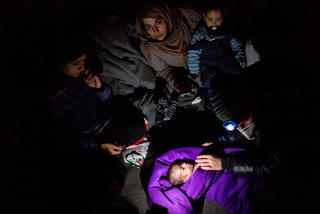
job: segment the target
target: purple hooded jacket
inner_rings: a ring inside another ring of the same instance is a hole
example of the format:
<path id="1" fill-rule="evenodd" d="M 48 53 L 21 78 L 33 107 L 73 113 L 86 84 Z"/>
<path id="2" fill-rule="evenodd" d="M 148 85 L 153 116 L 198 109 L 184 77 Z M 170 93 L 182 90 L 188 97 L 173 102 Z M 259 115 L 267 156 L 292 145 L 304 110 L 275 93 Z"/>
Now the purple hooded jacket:
<path id="1" fill-rule="evenodd" d="M 206 200 L 213 201 L 223 206 L 228 211 L 232 213 L 244 213 L 249 214 L 255 212 L 252 208 L 251 201 L 253 194 L 257 192 L 263 181 L 256 180 L 258 179 L 237 177 L 231 172 L 220 170 L 218 171 L 197 169 L 185 184 L 179 187 L 173 187 L 167 179 L 167 172 L 170 165 L 174 160 L 187 158 L 195 161 L 197 157 L 204 148 L 196 147 L 186 147 L 168 151 L 156 159 L 151 178 L 148 185 L 149 201 L 148 200 L 150 208 L 153 202 L 167 208 L 170 214 L 194 214 L 192 203 L 204 194 Z"/>

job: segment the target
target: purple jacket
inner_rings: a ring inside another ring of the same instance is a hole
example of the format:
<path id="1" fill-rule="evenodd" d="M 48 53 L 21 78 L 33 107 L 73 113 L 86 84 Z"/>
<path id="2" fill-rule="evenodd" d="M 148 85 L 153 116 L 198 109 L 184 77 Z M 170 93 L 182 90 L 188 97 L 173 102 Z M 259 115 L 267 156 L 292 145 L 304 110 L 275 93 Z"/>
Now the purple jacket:
<path id="1" fill-rule="evenodd" d="M 197 169 L 186 183 L 179 187 L 173 187 L 167 179 L 167 171 L 170 165 L 174 160 L 186 158 L 195 160 L 199 154 L 204 148 L 196 147 L 187 147 L 171 150 L 157 158 L 155 162 L 151 178 L 148 185 L 149 201 L 149 205 L 151 208 L 152 203 L 156 203 L 167 208 L 170 214 L 190 214 L 194 213 L 192 205 L 193 201 L 198 200 L 204 193 L 206 201 L 207 200 L 213 201 L 223 206 L 228 211 L 232 213 L 244 213 L 249 214 L 254 212 L 251 205 L 251 199 L 254 193 L 258 190 L 262 183 L 262 182 L 255 179 L 237 177 L 231 172 L 221 170 L 217 171 Z"/>

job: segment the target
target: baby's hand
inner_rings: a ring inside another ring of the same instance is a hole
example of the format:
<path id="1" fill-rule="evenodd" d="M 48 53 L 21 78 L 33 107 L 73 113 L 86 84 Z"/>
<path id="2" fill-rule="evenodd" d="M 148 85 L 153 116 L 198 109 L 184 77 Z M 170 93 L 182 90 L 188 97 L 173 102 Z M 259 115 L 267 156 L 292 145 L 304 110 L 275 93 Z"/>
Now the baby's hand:
<path id="1" fill-rule="evenodd" d="M 240 66 L 243 68 L 247 67 L 246 66 L 246 62 L 242 62 L 244 61 L 240 62 Z"/>
<path id="2" fill-rule="evenodd" d="M 101 148 L 104 150 L 106 150 L 112 155 L 116 155 L 121 153 L 121 152 L 126 146 L 117 145 L 117 143 L 114 144 L 110 143 L 103 143 L 105 144 L 101 144 Z"/>
<path id="3" fill-rule="evenodd" d="M 87 85 L 91 87 L 91 88 L 95 88 L 99 89 L 102 85 L 101 81 L 100 81 L 99 77 L 91 72 L 90 73 L 90 69 L 86 69 L 83 73 L 85 77 L 84 78 L 85 81 Z"/>
<path id="4" fill-rule="evenodd" d="M 198 79 L 200 75 L 198 74 L 200 73 L 195 73 L 197 74 L 191 74 L 192 79 L 194 80 Z"/>

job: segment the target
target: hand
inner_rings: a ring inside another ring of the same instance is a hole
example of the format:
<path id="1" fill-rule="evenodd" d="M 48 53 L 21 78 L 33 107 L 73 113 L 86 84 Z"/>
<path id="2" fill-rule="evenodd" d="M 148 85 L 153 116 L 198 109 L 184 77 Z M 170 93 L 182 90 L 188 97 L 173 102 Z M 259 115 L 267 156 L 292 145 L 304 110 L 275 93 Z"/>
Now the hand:
<path id="1" fill-rule="evenodd" d="M 191 78 L 194 80 L 198 79 L 200 77 L 199 73 L 195 73 L 197 74 L 191 74 Z"/>
<path id="2" fill-rule="evenodd" d="M 90 69 L 86 69 L 83 73 L 85 76 L 84 81 L 85 79 L 86 84 L 92 88 L 96 88 L 99 89 L 102 85 L 101 81 L 100 81 L 99 77 L 91 72 L 90 73 Z"/>
<path id="3" fill-rule="evenodd" d="M 198 164 L 201 169 L 206 170 L 222 170 L 221 159 L 221 158 L 211 155 L 202 155 L 198 156 L 195 162 Z"/>
<path id="4" fill-rule="evenodd" d="M 195 84 L 191 84 L 193 83 L 188 81 L 189 82 L 176 81 L 174 85 L 174 87 L 175 91 L 176 91 L 180 94 L 192 93 L 195 92 L 196 88 L 197 88 Z"/>
<path id="5" fill-rule="evenodd" d="M 246 66 L 246 62 L 242 62 L 244 61 L 240 62 L 240 66 L 243 68 L 247 67 Z"/>
<path id="6" fill-rule="evenodd" d="M 215 142 L 206 142 L 201 145 L 204 147 L 206 147 L 213 144 Z"/>
<path id="7" fill-rule="evenodd" d="M 101 144 L 101 148 L 104 150 L 107 150 L 111 155 L 115 155 L 120 154 L 123 149 L 125 149 L 126 146 L 117 145 L 117 143 L 114 144 L 110 143 L 103 143 L 105 144 Z"/>

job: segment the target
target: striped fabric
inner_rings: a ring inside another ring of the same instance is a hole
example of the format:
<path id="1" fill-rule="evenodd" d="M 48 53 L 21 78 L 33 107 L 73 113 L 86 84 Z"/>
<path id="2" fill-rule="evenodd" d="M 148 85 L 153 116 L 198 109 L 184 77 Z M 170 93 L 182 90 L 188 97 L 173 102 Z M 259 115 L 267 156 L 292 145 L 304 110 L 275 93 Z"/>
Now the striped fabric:
<path id="1" fill-rule="evenodd" d="M 200 50 L 189 50 L 188 53 L 188 67 L 191 74 L 196 74 L 200 72 L 200 59 L 202 51 L 202 49 L 198 49 Z M 212 38 L 208 35 L 207 30 L 205 26 L 201 26 L 193 35 L 190 45 L 193 45 L 201 41 L 205 41 L 210 42 L 214 40 L 217 40 L 222 39 L 227 37 L 224 35 L 218 35 Z M 233 36 L 230 42 L 230 46 L 233 52 L 236 52 L 235 58 L 238 62 L 245 61 L 245 54 L 242 48 L 242 44 L 234 37 Z"/>
<path id="2" fill-rule="evenodd" d="M 113 98 L 113 92 L 111 87 L 103 82 L 102 83 L 102 87 L 99 89 L 94 89 L 90 87 L 85 83 L 84 79 L 80 76 L 78 81 L 76 82 L 75 87 L 67 87 L 59 85 L 54 85 L 48 89 L 52 92 L 49 98 L 50 105 L 52 110 L 55 117 L 59 117 L 67 110 L 73 109 L 90 91 L 91 94 L 93 89 L 97 97 L 102 103 L 102 104 L 107 105 L 112 102 Z M 87 131 L 83 131 L 83 135 L 81 139 L 81 143 L 83 148 L 93 147 L 95 148 L 99 147 L 97 140 L 93 137 L 101 132 L 106 125 L 110 122 L 112 118 L 107 119 L 103 119 L 97 120 Z"/>

